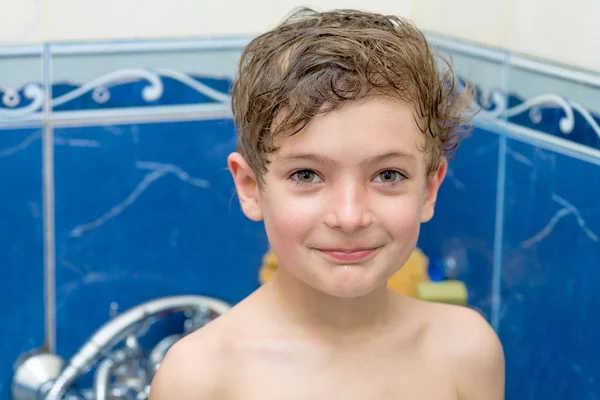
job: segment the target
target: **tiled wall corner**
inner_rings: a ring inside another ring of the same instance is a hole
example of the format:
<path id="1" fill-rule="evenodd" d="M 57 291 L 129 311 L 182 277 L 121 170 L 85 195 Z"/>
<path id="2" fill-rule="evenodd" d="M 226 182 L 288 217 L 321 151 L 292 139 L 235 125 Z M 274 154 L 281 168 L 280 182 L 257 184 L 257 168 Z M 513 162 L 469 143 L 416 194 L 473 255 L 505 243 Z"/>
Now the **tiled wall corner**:
<path id="1" fill-rule="evenodd" d="M 523 62 L 511 66 L 508 72 L 508 82 L 510 97 L 507 112 L 509 116 L 511 137 L 507 144 L 504 220 L 504 234 L 502 248 L 502 305 L 500 316 L 499 333 L 506 349 L 508 393 L 518 393 L 525 398 L 592 398 L 600 389 L 597 377 L 599 354 L 593 345 L 600 332 L 600 323 L 592 316 L 600 301 L 596 288 L 600 285 L 600 207 L 600 101 L 600 75 L 577 75 L 578 71 L 548 68 L 555 73 L 564 73 L 562 77 L 524 68 Z"/>
<path id="2" fill-rule="evenodd" d="M 42 47 L 16 49 L 12 55 L 6 50 L 0 60 L 0 168 L 3 172 L 0 176 L 0 185 L 3 195 L 0 201 L 0 253 L 2 257 L 0 287 L 0 318 L 2 326 L 0 330 L 0 398 L 8 399 L 10 395 L 10 383 L 13 372 L 13 365 L 23 352 L 42 347 L 45 339 L 44 310 L 44 264 L 43 260 L 44 244 L 43 225 L 44 209 L 42 189 L 42 143 L 43 127 L 40 116 L 35 114 L 43 111 Z"/>
<path id="3" fill-rule="evenodd" d="M 496 230 L 497 209 L 501 201 L 498 197 L 503 185 L 503 171 L 499 169 L 504 158 L 503 135 L 475 125 L 470 135 L 462 142 L 449 165 L 447 177 L 441 188 L 433 220 L 423 225 L 419 245 L 428 255 L 451 260 L 457 264 L 459 277 L 467 284 L 469 295 L 469 305 L 479 310 L 492 324 L 496 323 L 499 306 L 499 284 L 500 269 L 497 244 L 501 233 Z M 451 62 L 460 86 L 467 84 L 476 88 L 473 110 L 493 108 L 495 98 L 504 96 L 507 87 L 506 72 L 507 52 L 491 52 L 492 56 L 485 58 L 472 54 L 459 47 L 448 47 L 446 41 L 438 37 L 429 37 L 440 55 Z"/>
<path id="4" fill-rule="evenodd" d="M 268 246 L 261 225 L 247 221 L 232 198 L 233 183 L 226 168 L 226 155 L 235 149 L 236 135 L 230 115 L 229 92 L 235 68 L 243 43 L 232 40 L 218 48 L 212 41 L 173 42 L 173 48 L 154 49 L 132 48 L 127 44 L 88 46 L 82 51 L 68 45 L 52 47 L 53 120 L 55 125 L 57 348 L 62 357 L 70 357 L 100 325 L 108 321 L 112 309 L 126 310 L 145 301 L 175 294 L 202 294 L 236 304 L 258 286 L 258 269 Z"/>

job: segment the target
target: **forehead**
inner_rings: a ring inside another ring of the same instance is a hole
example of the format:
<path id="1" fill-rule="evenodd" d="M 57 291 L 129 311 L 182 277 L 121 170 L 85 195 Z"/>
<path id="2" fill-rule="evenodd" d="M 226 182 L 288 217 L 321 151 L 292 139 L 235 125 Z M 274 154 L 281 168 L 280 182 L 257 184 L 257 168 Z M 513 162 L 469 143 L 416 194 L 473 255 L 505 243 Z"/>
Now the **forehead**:
<path id="1" fill-rule="evenodd" d="M 415 121 L 413 107 L 409 104 L 386 97 L 372 97 L 316 116 L 297 134 L 291 136 L 283 134 L 276 138 L 275 144 L 278 149 L 273 158 L 275 162 L 289 159 L 298 154 L 315 154 L 335 161 L 341 164 L 351 164 L 383 154 L 395 152 L 404 154 L 416 160 L 424 158 L 419 148 L 423 148 L 424 138 Z"/>

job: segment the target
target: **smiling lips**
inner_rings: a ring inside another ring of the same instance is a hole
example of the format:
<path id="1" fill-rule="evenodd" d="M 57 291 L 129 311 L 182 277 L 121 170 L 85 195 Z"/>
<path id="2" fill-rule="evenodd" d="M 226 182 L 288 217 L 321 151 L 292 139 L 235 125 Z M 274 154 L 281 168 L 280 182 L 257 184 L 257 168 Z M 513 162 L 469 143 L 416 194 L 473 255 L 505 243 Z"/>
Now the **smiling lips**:
<path id="1" fill-rule="evenodd" d="M 338 263 L 351 264 L 358 263 L 365 260 L 375 252 L 378 248 L 359 248 L 355 249 L 318 249 L 319 253 L 320 253 L 327 259 L 334 262 Z"/>

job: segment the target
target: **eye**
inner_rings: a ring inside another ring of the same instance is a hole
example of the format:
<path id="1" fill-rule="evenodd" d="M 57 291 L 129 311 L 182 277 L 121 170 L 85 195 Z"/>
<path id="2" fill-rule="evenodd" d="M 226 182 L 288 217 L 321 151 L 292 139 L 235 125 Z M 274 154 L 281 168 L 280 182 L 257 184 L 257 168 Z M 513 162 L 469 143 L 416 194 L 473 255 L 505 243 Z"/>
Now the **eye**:
<path id="1" fill-rule="evenodd" d="M 375 178 L 377 182 L 387 184 L 394 184 L 398 183 L 405 178 L 401 172 L 394 170 L 386 170 L 381 172 Z"/>
<path id="2" fill-rule="evenodd" d="M 293 173 L 291 177 L 292 180 L 300 184 L 307 184 L 320 182 L 320 177 L 314 171 L 307 169 L 303 170 L 300 170 Z"/>

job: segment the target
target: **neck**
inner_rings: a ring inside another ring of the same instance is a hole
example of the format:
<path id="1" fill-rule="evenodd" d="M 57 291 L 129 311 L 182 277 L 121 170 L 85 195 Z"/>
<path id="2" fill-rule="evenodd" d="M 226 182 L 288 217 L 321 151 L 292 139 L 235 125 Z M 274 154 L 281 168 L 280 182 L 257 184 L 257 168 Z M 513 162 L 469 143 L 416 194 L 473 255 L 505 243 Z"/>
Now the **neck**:
<path id="1" fill-rule="evenodd" d="M 267 289 L 272 297 L 271 303 L 286 320 L 304 329 L 325 339 L 344 340 L 350 341 L 359 340 L 375 335 L 389 324 L 393 303 L 391 294 L 387 286 L 382 286 L 363 296 L 354 298 L 340 298 L 323 293 L 311 287 L 293 276 L 280 267 L 275 274 L 267 284 Z"/>

